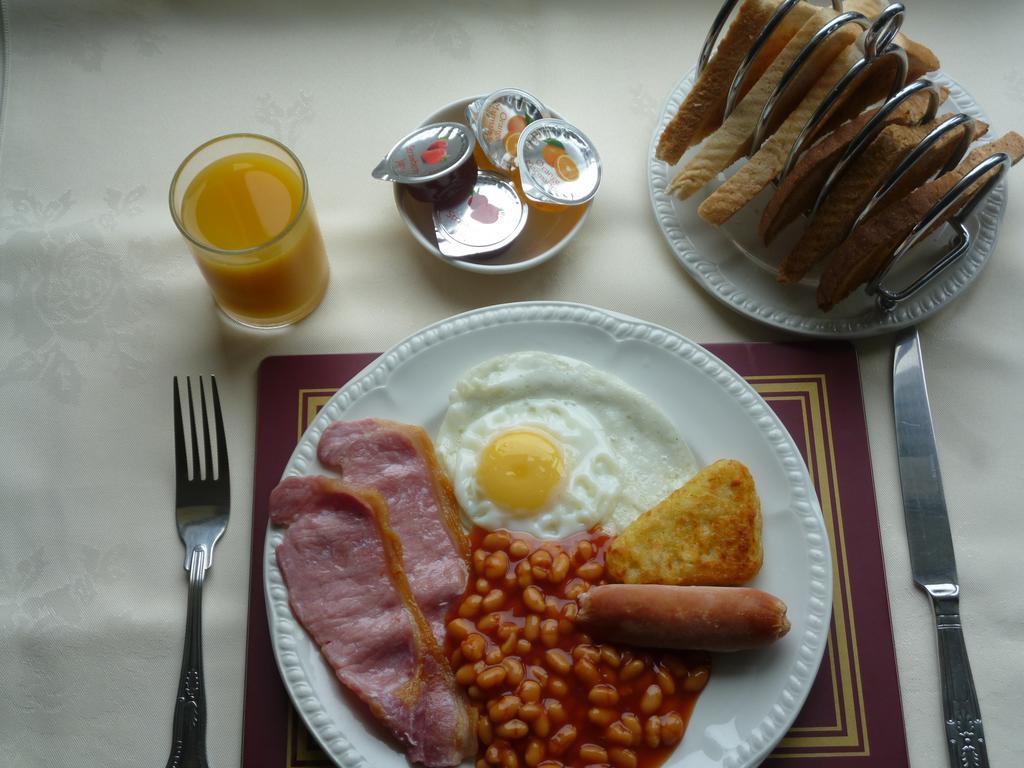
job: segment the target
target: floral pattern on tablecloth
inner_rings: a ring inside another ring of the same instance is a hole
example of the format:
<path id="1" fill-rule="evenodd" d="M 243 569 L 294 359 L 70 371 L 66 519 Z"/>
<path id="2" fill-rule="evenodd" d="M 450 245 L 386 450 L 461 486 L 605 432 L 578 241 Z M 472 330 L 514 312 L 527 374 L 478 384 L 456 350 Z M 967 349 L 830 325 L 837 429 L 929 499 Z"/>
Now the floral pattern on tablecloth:
<path id="1" fill-rule="evenodd" d="M 25 189 L 8 190 L 0 228 L 8 234 L 2 245 L 6 268 L 0 271 L 0 284 L 10 297 L 7 303 L 15 344 L 6 345 L 0 355 L 0 387 L 13 382 L 31 382 L 61 403 L 77 402 L 83 375 L 81 360 L 101 356 L 123 383 L 140 384 L 151 349 L 151 332 L 146 321 L 146 304 L 154 298 L 158 284 L 153 278 L 139 277 L 131 266 L 132 251 L 147 248 L 147 238 L 108 241 L 124 220 L 139 214 L 146 189 L 140 186 L 126 191 L 107 189 L 102 196 L 107 209 L 97 216 L 78 219 L 72 214 L 76 201 L 70 189 L 48 201 Z"/>

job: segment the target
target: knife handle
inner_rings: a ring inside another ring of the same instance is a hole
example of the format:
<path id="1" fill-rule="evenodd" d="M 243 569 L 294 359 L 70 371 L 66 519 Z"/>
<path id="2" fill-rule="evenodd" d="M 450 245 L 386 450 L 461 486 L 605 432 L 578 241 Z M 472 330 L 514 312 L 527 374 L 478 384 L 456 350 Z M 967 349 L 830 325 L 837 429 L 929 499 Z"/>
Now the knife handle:
<path id="1" fill-rule="evenodd" d="M 956 768 L 985 768 L 989 766 L 980 710 L 968 658 L 959 611 L 959 601 L 957 596 L 932 597 L 936 622 L 946 735 L 951 767 Z"/>

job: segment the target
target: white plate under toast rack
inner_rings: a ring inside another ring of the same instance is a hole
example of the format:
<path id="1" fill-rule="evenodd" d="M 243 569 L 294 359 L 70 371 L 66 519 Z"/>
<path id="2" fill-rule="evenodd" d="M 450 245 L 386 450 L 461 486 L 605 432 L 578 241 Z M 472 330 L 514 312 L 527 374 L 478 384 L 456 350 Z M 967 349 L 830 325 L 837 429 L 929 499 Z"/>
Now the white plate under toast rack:
<path id="1" fill-rule="evenodd" d="M 778 122 L 777 105 L 822 44 L 850 23 L 862 28 L 856 44 L 863 54 L 834 86 L 802 128 L 774 185 L 779 185 L 791 171 L 802 151 L 825 132 L 823 128 L 835 115 L 848 89 L 858 87 L 879 60 L 891 60 L 894 74 L 886 100 L 858 132 L 830 172 L 808 213 L 814 215 L 840 176 L 886 125 L 886 118 L 911 96 L 927 91 L 930 100 L 919 124 L 933 121 L 941 100 L 939 83 L 923 78 L 907 84 L 908 61 L 906 52 L 895 41 L 906 13 L 902 3 L 892 3 L 871 19 L 856 11 L 843 11 L 843 0 L 830 0 L 837 15 L 822 26 L 790 64 L 762 108 L 746 157 L 754 155 Z M 834 333 L 822 312 L 820 320 L 798 316 L 793 323 L 788 317 L 772 324 L 812 335 L 865 336 L 912 324 L 924 314 L 915 309 L 911 318 L 895 317 L 894 311 L 971 250 L 973 237 L 965 221 L 1007 172 L 1011 162 L 1006 153 L 996 153 L 976 166 L 927 211 L 864 289 L 874 300 L 881 317 L 875 322 L 836 324 Z M 877 185 L 865 207 L 844 234 L 848 235 L 864 220 L 911 169 L 948 133 L 959 130 L 961 138 L 946 162 L 931 178 L 952 170 L 962 161 L 971 143 L 975 116 L 960 112 L 937 126 Z M 722 122 L 729 116 L 737 104 L 750 67 L 774 31 L 799 0 L 784 0 L 747 51 L 729 86 Z M 888 285 L 896 265 L 943 220 L 952 230 L 951 238 L 939 253 L 929 253 L 927 263 L 901 275 L 901 288 Z M 707 35 L 693 76 L 695 80 L 707 65 L 723 28 L 740 0 L 725 0 Z M 665 210 L 665 195 L 654 188 L 656 174 L 652 165 L 652 197 L 661 226 L 681 261 L 680 242 L 674 242 Z M 727 302 L 758 319 L 765 319 L 763 312 L 754 312 L 723 295 L 719 283 L 704 286 Z M 955 215 L 943 219 L 952 210 Z"/>

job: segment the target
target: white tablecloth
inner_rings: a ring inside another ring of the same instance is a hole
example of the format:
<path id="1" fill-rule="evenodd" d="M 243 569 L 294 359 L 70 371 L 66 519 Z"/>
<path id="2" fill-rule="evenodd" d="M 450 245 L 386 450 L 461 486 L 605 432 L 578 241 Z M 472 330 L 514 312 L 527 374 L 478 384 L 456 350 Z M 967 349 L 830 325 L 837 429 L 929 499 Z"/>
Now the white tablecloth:
<path id="1" fill-rule="evenodd" d="M 205 608 L 210 758 L 214 768 L 239 763 L 257 364 L 267 355 L 382 350 L 427 323 L 473 307 L 526 299 L 576 300 L 643 317 L 701 341 L 779 340 L 780 333 L 738 316 L 708 297 L 675 262 L 654 221 L 646 186 L 646 151 L 664 97 L 694 61 L 718 2 L 462 3 L 169 3 L 123 0 L 69 3 L 24 1 L 4 3 L 4 95 L 0 176 L 0 623 L 0 763 L 15 766 L 156 766 L 167 758 L 187 586 L 174 521 L 169 387 L 172 374 L 216 372 L 226 404 L 233 491 L 232 521 L 207 582 Z M 1020 728 L 1024 686 L 1024 617 L 1015 580 L 1024 533 L 1021 505 L 1024 251 L 1024 171 L 1010 174 L 1010 205 L 993 259 L 973 288 L 921 328 L 963 593 L 962 610 L 993 766 L 1024 765 Z M 395 139 L 442 103 L 510 84 L 537 93 L 587 131 L 605 159 L 605 183 L 579 238 L 556 260 L 524 274 L 493 277 L 460 272 L 429 256 L 410 238 L 393 210 L 391 189 L 368 172 Z M 331 284 L 320 310 L 296 327 L 280 332 L 249 333 L 221 319 L 168 214 L 166 195 L 172 172 L 187 152 L 209 137 L 232 131 L 264 132 L 291 145 L 306 165 L 331 261 Z M 927 768 L 946 764 L 933 624 L 927 599 L 912 585 L 895 460 L 890 391 L 891 337 L 858 342 L 911 764 Z M 929 45 L 989 114 L 996 132 L 1024 128 L 1023 4 L 995 1 L 909 0 L 908 32 Z"/>

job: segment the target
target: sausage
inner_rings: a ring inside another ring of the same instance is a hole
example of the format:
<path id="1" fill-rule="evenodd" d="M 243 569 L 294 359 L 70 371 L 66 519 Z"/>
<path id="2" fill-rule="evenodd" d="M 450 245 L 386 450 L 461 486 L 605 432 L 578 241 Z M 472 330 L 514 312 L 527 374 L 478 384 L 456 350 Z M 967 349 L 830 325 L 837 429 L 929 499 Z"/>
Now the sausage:
<path id="1" fill-rule="evenodd" d="M 615 641 L 637 646 L 681 650 L 733 651 L 765 647 L 785 635 L 790 628 L 784 601 L 766 592 L 746 587 L 678 586 L 646 584 L 607 584 L 593 587 L 578 598 L 578 625 L 597 640 Z"/>

